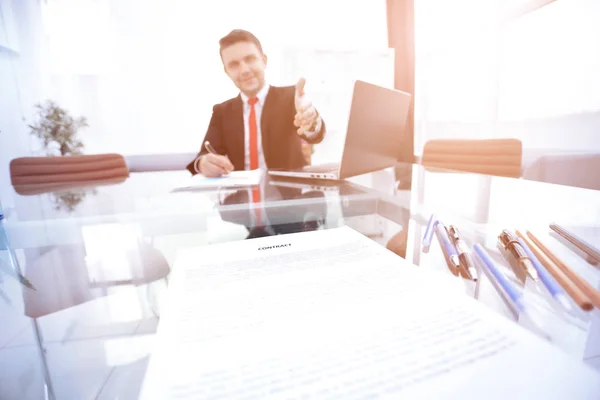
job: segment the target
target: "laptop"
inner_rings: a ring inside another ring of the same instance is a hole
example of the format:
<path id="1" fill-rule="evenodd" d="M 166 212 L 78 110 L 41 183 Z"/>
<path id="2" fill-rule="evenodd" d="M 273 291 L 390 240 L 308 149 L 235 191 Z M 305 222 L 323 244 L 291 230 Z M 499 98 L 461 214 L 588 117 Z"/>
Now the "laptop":
<path id="1" fill-rule="evenodd" d="M 277 169 L 268 170 L 269 175 L 275 177 L 286 177 L 331 180 L 339 180 L 375 171 L 395 165 L 403 151 L 403 147 L 410 142 L 403 139 L 410 133 L 406 131 L 406 123 L 412 99 L 410 94 L 400 91 L 357 80 L 355 83 L 345 142 L 341 162 L 312 165 L 293 170 Z"/>
<path id="2" fill-rule="evenodd" d="M 321 181 L 317 180 L 313 180 L 299 179 L 295 181 L 291 180 L 284 180 L 281 177 L 277 180 L 269 180 L 269 185 L 273 186 L 277 188 L 284 188 L 297 189 L 309 191 L 336 192 L 339 192 L 340 186 L 343 184 L 338 181 L 326 180 Z"/>

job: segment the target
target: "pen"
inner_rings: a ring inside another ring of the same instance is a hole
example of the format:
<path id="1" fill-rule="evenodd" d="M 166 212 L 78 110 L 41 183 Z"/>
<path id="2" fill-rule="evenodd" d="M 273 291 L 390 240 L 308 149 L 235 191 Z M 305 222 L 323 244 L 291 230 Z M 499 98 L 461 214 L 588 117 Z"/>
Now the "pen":
<path id="1" fill-rule="evenodd" d="M 448 236 L 448 233 L 445 226 L 440 222 L 438 222 L 435 227 L 438 238 L 447 262 L 449 268 L 454 275 L 457 275 L 460 265 L 458 254 L 454 246 L 451 242 Z"/>
<path id="2" fill-rule="evenodd" d="M 550 274 L 541 264 L 537 257 L 533 253 L 527 244 L 520 236 L 517 230 L 517 234 L 519 237 L 519 242 L 534 266 L 543 284 L 555 300 L 567 310 L 571 310 L 571 304 L 566 294 L 562 288 Z"/>
<path id="3" fill-rule="evenodd" d="M 219 155 L 210 143 L 209 141 L 205 141 L 204 144 L 205 147 L 208 152 L 214 155 Z M 231 171 L 225 168 L 223 168 L 227 173 L 231 172 Z"/>
<path id="4" fill-rule="evenodd" d="M 458 229 L 454 225 L 449 225 L 448 233 L 458 253 L 458 257 L 460 264 L 464 267 L 463 269 L 465 277 L 473 281 L 477 281 L 477 272 L 468 247 L 464 240 L 460 236 Z"/>
<path id="5" fill-rule="evenodd" d="M 474 249 L 483 262 L 485 266 L 499 285 L 501 289 L 500 293 L 505 300 L 508 300 L 508 304 L 512 305 L 511 308 L 515 308 L 521 312 L 525 311 L 522 294 L 517 290 L 497 267 L 489 255 L 480 244 L 475 244 Z"/>
<path id="6" fill-rule="evenodd" d="M 532 240 L 521 233 L 522 232 L 517 231 L 518 236 L 524 241 L 546 269 L 563 288 L 580 308 L 585 311 L 591 311 L 594 307 L 591 301 L 585 293 L 560 270 L 546 255 Z"/>
<path id="7" fill-rule="evenodd" d="M 586 281 L 573 271 L 561 260 L 548 249 L 539 239 L 534 236 L 531 232 L 527 231 L 526 234 L 540 249 L 543 252 L 547 255 L 549 259 L 553 261 L 556 265 L 576 286 L 580 288 L 583 293 L 585 293 L 595 307 L 600 308 L 600 292 L 593 287 Z"/>
<path id="8" fill-rule="evenodd" d="M 588 243 L 583 240 L 559 225 L 555 223 L 551 223 L 549 226 L 550 228 L 564 238 L 577 247 L 597 262 L 600 261 L 600 252 L 595 249 Z"/>
<path id="9" fill-rule="evenodd" d="M 209 141 L 205 141 L 204 145 L 205 145 L 206 150 L 210 153 L 215 155 L 219 155 L 218 154 L 214 148 L 212 146 Z"/>
<path id="10" fill-rule="evenodd" d="M 423 245 L 423 252 L 426 253 L 429 251 L 429 247 L 430 247 L 433 236 L 434 230 L 438 222 L 437 218 L 434 213 L 433 215 L 432 213 L 428 222 L 427 228 L 426 228 L 422 243 Z"/>
<path id="11" fill-rule="evenodd" d="M 515 234 L 508 230 L 503 230 L 501 234 L 498 237 L 499 244 L 504 251 L 503 254 L 508 261 L 515 272 L 516 277 L 523 282 L 525 281 L 526 277 L 525 273 L 535 280 L 538 280 L 538 275 L 531 261 L 522 247 Z"/>

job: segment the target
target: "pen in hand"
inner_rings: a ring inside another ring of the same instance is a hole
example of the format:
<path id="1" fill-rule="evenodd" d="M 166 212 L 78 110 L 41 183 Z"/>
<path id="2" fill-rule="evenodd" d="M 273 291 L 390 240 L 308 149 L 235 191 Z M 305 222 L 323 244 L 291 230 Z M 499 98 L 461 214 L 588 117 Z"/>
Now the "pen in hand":
<path id="1" fill-rule="evenodd" d="M 215 155 L 219 155 L 218 154 L 214 148 L 212 146 L 209 141 L 205 141 L 205 147 L 208 152 Z"/>
<path id="2" fill-rule="evenodd" d="M 216 168 L 220 168 L 227 173 L 231 172 L 233 169 L 229 160 L 226 156 L 218 154 L 214 148 L 209 141 L 205 141 L 204 146 L 208 153 L 217 157 L 215 158 L 211 158 L 209 162 L 211 162 Z"/>

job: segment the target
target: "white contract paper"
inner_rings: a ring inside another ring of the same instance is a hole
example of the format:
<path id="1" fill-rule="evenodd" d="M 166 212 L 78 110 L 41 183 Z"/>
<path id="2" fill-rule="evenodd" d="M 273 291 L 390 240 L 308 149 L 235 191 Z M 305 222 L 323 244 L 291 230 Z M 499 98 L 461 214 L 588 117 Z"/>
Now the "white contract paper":
<path id="1" fill-rule="evenodd" d="M 227 188 L 246 187 L 260 184 L 263 171 L 258 169 L 256 170 L 233 171 L 220 177 L 206 177 L 201 174 L 197 174 L 191 177 L 190 185 L 186 188 L 197 189 Z"/>
<path id="2" fill-rule="evenodd" d="M 466 296 L 459 281 L 450 276 L 414 266 L 347 226 L 333 229 L 268 237 L 188 249 L 178 255 L 170 283 L 166 304 L 162 309 L 155 345 L 141 392 L 141 399 L 395 399 L 399 398 L 474 399 L 596 399 L 600 398 L 600 374 Z"/>

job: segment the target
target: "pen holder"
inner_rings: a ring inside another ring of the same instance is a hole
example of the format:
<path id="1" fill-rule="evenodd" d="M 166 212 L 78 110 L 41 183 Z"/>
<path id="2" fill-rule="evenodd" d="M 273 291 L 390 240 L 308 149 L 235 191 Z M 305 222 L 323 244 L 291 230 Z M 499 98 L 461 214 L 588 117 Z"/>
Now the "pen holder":
<path id="1" fill-rule="evenodd" d="M 477 268 L 478 277 L 476 281 L 474 281 L 474 288 L 473 295 L 474 299 L 478 300 L 479 298 L 480 289 L 481 285 L 482 279 L 481 280 L 482 275 L 479 268 L 475 267 Z"/>
<path id="2" fill-rule="evenodd" d="M 479 295 L 481 278 L 480 276 L 477 280 L 472 280 L 465 278 L 461 278 L 465 286 L 467 294 L 471 296 L 476 300 L 480 299 L 479 298 Z"/>
<path id="3" fill-rule="evenodd" d="M 523 290 L 524 299 L 530 310 L 530 314 L 536 317 L 533 319 L 520 316 L 518 323 L 527 329 L 533 331 L 571 354 L 580 354 L 583 358 L 583 352 L 587 342 L 591 323 L 592 313 L 585 312 L 573 304 L 571 311 L 566 310 L 556 302 L 546 289 L 531 279 L 528 279 Z"/>

